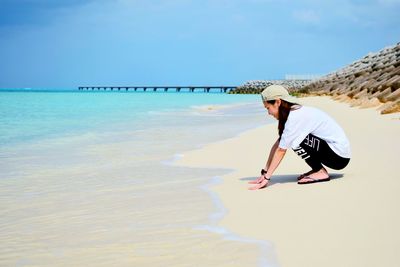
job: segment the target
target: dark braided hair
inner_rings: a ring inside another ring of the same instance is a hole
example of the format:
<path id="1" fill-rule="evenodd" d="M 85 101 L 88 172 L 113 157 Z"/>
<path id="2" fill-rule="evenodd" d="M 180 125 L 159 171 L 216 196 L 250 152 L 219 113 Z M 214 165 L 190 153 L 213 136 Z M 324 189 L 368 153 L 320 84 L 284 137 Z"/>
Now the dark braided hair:
<path id="1" fill-rule="evenodd" d="M 280 139 L 283 133 L 287 119 L 291 110 L 293 109 L 292 107 L 299 104 L 284 101 L 286 100 L 281 100 L 281 105 L 280 105 L 278 110 L 279 116 L 278 121 L 279 119 L 278 129 L 279 135 L 279 139 Z M 269 100 L 271 101 L 267 101 L 267 103 L 272 104 L 272 105 L 275 104 L 276 100 Z"/>

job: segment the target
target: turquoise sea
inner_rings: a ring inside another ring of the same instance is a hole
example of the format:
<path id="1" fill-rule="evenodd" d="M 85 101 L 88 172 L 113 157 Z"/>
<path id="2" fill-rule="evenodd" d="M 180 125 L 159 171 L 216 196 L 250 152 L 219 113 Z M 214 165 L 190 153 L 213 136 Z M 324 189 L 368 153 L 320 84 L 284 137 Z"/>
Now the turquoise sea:
<path id="1" fill-rule="evenodd" d="M 98 92 L 44 90 L 38 91 L 2 90 L 0 97 L 0 266 L 272 266 L 266 255 L 270 245 L 254 240 L 247 240 L 217 226 L 219 220 L 226 212 L 215 195 L 208 189 L 208 185 L 218 182 L 218 176 L 225 174 L 230 170 L 196 169 L 172 166 L 172 162 L 189 150 L 236 135 L 246 130 L 268 123 L 266 116 L 258 95 L 231 95 L 220 93 Z"/>

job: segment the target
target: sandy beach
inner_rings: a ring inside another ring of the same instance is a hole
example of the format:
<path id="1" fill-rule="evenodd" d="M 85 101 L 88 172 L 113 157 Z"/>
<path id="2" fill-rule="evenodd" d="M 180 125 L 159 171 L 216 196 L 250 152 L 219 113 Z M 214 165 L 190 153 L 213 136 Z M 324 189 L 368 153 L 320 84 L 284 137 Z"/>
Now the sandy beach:
<path id="1" fill-rule="evenodd" d="M 213 167 L 234 170 L 223 176 L 221 184 L 211 187 L 219 196 L 228 211 L 226 216 L 219 222 L 221 226 L 244 237 L 272 242 L 277 265 L 286 267 L 297 266 L 333 266 L 337 267 L 398 266 L 400 247 L 400 216 L 399 211 L 400 195 L 398 191 L 400 187 L 399 160 L 400 143 L 398 139 L 400 135 L 400 114 L 380 115 L 376 109 L 361 109 L 333 100 L 328 97 L 309 97 L 300 99 L 300 103 L 322 109 L 332 116 L 344 129 L 351 143 L 352 157 L 350 164 L 342 171 L 329 170 L 332 178 L 331 182 L 306 185 L 297 185 L 296 177 L 310 168 L 292 151 L 288 151 L 267 188 L 256 191 L 247 190 L 249 180 L 255 179 L 264 165 L 271 146 L 277 139 L 277 123 L 269 124 L 244 133 L 237 137 L 208 145 L 198 150 L 187 152 L 177 164 L 193 167 Z"/>

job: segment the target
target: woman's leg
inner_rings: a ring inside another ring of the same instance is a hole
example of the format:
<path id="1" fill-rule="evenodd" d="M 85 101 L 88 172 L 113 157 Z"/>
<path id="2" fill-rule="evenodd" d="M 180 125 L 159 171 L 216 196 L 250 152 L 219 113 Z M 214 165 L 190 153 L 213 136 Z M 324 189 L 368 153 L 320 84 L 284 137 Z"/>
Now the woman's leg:
<path id="1" fill-rule="evenodd" d="M 319 154 L 320 144 L 316 142 L 312 143 L 312 136 L 308 135 L 296 149 L 293 149 L 295 153 L 303 159 L 311 168 L 313 172 L 319 171 L 322 167 L 323 169 L 321 157 L 317 154 Z"/>
<path id="2" fill-rule="evenodd" d="M 343 169 L 349 163 L 350 159 L 343 158 L 336 154 L 329 146 L 327 142 L 315 136 L 310 134 L 304 139 L 298 148 L 294 150 L 313 170 L 299 177 L 301 179 L 307 176 L 314 176 L 318 178 L 325 178 L 329 177 L 329 176 L 323 165 L 336 170 Z"/>
<path id="3" fill-rule="evenodd" d="M 309 134 L 302 142 L 298 148 L 294 150 L 301 158 L 305 160 L 308 165 L 315 171 L 317 171 L 324 167 L 323 165 L 333 169 L 338 170 L 342 169 L 346 167 L 350 160 L 351 159 L 341 157 L 334 152 L 329 146 L 327 142 L 313 135 Z"/>

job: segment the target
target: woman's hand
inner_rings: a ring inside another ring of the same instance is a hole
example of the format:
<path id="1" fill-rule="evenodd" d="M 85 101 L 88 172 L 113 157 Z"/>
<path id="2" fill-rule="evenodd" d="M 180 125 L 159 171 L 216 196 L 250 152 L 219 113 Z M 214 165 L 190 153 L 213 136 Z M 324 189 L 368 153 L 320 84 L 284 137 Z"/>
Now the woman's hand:
<path id="1" fill-rule="evenodd" d="M 259 184 L 265 179 L 264 175 L 261 175 L 260 177 L 255 180 L 250 181 L 247 183 L 252 184 Z"/>
<path id="2" fill-rule="evenodd" d="M 250 184 L 259 184 L 265 179 L 264 175 L 267 173 L 266 169 L 261 169 L 261 175 L 258 179 L 247 182 Z"/>
<path id="3" fill-rule="evenodd" d="M 261 181 L 254 186 L 247 189 L 251 190 L 256 190 L 261 189 L 267 186 L 270 180 L 270 177 L 267 176 L 267 174 L 264 174 L 260 176 L 256 181 Z"/>

